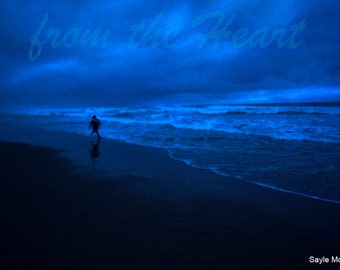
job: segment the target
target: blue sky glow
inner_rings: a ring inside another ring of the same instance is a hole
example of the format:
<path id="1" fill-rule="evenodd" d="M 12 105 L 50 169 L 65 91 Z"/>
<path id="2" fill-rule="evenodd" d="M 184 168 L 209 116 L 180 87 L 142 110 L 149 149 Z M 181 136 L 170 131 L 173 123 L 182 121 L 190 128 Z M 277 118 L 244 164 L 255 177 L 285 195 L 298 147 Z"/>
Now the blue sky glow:
<path id="1" fill-rule="evenodd" d="M 211 1 L 151 1 L 145 2 L 137 0 L 127 1 L 64 0 L 43 2 L 30 0 L 25 2 L 4 0 L 0 5 L 2 12 L 0 23 L 1 46 L 0 63 L 3 72 L 0 76 L 0 107 L 9 107 L 31 105 L 42 106 L 63 104 L 69 106 L 101 106 L 158 103 L 224 102 L 228 103 L 277 102 L 309 102 L 340 101 L 340 60 L 339 45 L 340 7 L 337 0 L 315 1 L 299 0 Z"/>

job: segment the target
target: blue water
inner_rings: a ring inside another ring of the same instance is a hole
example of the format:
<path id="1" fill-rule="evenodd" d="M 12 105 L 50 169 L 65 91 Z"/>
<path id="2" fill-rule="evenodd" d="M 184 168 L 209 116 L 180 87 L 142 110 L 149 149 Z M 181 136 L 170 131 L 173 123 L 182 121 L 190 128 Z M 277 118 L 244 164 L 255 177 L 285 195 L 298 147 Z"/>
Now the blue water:
<path id="1" fill-rule="evenodd" d="M 65 109 L 34 109 L 19 111 L 6 116 L 14 121 L 36 123 L 48 129 L 65 131 L 89 135 L 88 124 L 91 115 L 96 113 L 102 122 L 102 137 L 112 138 L 131 143 L 151 146 L 166 149 L 172 158 L 184 161 L 191 166 L 208 169 L 221 175 L 234 177 L 242 181 L 247 181 L 261 186 L 312 198 L 340 203 L 340 103 L 327 104 L 253 105 L 211 105 L 189 106 L 159 106 L 140 108 L 99 108 L 83 109 L 79 108 Z"/>

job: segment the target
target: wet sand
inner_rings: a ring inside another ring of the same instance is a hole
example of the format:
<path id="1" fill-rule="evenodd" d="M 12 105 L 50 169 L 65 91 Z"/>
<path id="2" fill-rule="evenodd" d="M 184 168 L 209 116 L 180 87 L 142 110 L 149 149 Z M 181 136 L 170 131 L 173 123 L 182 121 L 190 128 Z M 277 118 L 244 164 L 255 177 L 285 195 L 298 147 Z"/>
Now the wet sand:
<path id="1" fill-rule="evenodd" d="M 92 138 L 59 132 L 38 132 L 23 128 L 15 131 L 9 127 L 1 134 L 1 194 L 3 211 L 1 224 L 2 254 L 2 264 L 10 269 L 254 269 L 309 269 L 309 256 L 322 257 L 339 256 L 340 244 L 340 205 L 319 201 L 267 189 L 217 175 L 208 171 L 189 167 L 185 163 L 169 158 L 165 150 L 128 144 L 112 140 L 103 139 L 95 150 L 96 140 Z"/>

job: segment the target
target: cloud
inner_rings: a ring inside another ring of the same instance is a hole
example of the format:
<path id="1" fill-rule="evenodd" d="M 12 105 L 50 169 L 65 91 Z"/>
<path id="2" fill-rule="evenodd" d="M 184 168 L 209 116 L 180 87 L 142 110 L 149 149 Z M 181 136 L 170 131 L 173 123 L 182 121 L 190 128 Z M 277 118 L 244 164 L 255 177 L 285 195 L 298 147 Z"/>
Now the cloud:
<path id="1" fill-rule="evenodd" d="M 283 100 L 283 94 L 292 97 L 291 91 L 311 94 L 297 95 L 285 100 L 327 100 L 312 89 L 322 89 L 330 93 L 327 98 L 333 100 L 340 100 L 337 90 L 340 82 L 338 46 L 340 39 L 337 29 L 340 24 L 338 1 L 328 0 L 322 2 L 283 0 L 271 1 L 267 0 L 213 1 L 147 1 L 77 1 L 6 1 L 0 4 L 4 14 L 0 19 L 0 34 L 3 41 L 0 46 L 0 67 L 4 70 L 0 77 L 2 107 L 28 103 L 40 105 L 51 102 L 90 105 L 125 103 L 139 103 L 156 100 L 165 102 L 179 98 L 196 96 L 213 100 L 245 99 Z M 42 43 L 40 55 L 30 62 L 29 53 L 33 41 Z M 47 14 L 48 20 L 43 24 Z M 56 97 L 51 101 L 50 95 Z"/>

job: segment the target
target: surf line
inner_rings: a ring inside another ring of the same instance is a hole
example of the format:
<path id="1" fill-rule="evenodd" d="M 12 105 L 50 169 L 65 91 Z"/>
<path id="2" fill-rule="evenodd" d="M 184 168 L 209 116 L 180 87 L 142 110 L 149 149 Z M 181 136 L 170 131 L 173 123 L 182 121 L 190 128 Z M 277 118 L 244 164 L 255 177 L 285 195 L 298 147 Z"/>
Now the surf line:
<path id="1" fill-rule="evenodd" d="M 52 48 L 57 48 L 62 45 L 66 48 L 70 48 L 76 45 L 76 44 L 80 44 L 83 48 L 87 46 L 93 48 L 98 45 L 100 49 L 101 48 L 105 48 L 112 43 L 111 34 L 112 36 L 111 30 L 107 29 L 104 33 L 101 29 L 96 29 L 92 31 L 86 30 L 81 34 L 78 28 L 70 28 L 61 38 L 61 29 L 51 27 L 47 30 L 45 39 L 41 40 L 40 38 L 47 24 L 49 17 L 46 13 L 38 29 L 31 39 L 31 45 L 28 53 L 28 57 L 31 63 L 32 62 L 36 61 L 42 52 L 43 47 L 49 40 Z"/>

